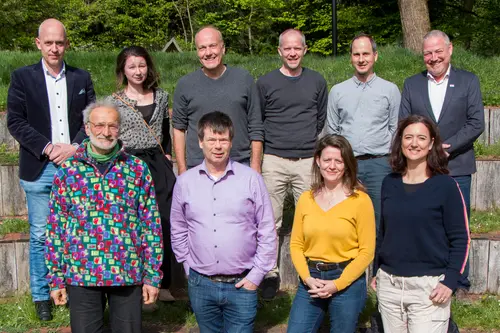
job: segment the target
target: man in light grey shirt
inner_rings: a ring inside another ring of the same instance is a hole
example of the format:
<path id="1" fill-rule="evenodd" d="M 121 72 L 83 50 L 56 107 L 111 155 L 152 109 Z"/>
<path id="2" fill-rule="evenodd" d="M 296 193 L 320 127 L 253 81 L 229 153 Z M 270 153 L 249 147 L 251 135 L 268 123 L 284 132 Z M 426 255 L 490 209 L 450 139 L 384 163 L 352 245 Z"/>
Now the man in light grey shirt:
<path id="1" fill-rule="evenodd" d="M 398 115 L 401 98 L 400 91 L 396 85 L 377 76 L 374 72 L 373 68 L 378 56 L 375 42 L 371 36 L 364 34 L 359 34 L 351 41 L 351 62 L 355 70 L 353 77 L 333 87 L 330 92 L 328 101 L 326 133 L 343 135 L 351 144 L 355 155 L 358 161 L 358 177 L 366 187 L 374 205 L 377 225 L 378 230 L 380 218 L 380 192 L 383 179 L 391 170 L 388 160 L 392 138 L 397 126 Z"/>

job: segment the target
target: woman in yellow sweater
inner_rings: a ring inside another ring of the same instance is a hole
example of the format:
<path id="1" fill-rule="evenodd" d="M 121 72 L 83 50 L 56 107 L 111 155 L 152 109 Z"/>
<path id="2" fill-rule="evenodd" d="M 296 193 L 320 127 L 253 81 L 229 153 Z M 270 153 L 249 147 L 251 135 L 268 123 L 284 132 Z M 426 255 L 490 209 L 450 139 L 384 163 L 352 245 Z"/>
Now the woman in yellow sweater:
<path id="1" fill-rule="evenodd" d="M 350 145 L 344 137 L 336 135 L 326 135 L 317 142 L 312 170 L 312 181 L 311 190 L 303 193 L 297 202 L 290 244 L 292 261 L 301 279 L 292 307 L 287 332 L 292 333 L 317 332 L 327 311 L 330 316 L 330 332 L 342 332 L 351 333 L 355 331 L 358 317 L 364 306 L 366 298 L 366 282 L 364 272 L 374 257 L 375 245 L 375 220 L 372 202 L 357 179 L 357 163 Z"/>

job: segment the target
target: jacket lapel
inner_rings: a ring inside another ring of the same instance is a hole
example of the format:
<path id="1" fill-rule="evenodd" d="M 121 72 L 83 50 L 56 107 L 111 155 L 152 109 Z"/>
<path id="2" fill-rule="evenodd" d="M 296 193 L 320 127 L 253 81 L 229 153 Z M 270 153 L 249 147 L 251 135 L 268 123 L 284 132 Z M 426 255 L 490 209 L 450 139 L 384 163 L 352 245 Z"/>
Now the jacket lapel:
<path id="1" fill-rule="evenodd" d="M 427 71 L 423 71 L 422 74 L 420 82 L 420 89 L 423 93 L 422 94 L 422 101 L 427 112 L 430 118 L 431 119 L 436 123 L 438 122 L 435 118 L 430 101 L 429 95 L 428 84 Z"/>
<path id="2" fill-rule="evenodd" d="M 50 127 L 50 110 L 48 96 L 47 91 L 47 87 L 45 79 L 45 73 L 42 64 L 42 60 L 33 67 L 33 76 L 36 87 L 36 94 L 38 94 L 38 99 L 41 104 L 41 109 L 44 115 L 48 121 Z"/>
<path id="3" fill-rule="evenodd" d="M 456 75 L 455 71 L 453 67 L 452 66 L 449 74 L 448 83 L 448 85 L 446 91 L 445 98 L 443 104 L 438 122 L 443 118 L 443 116 L 448 109 L 449 104 L 453 97 L 453 94 L 455 90 L 456 79 Z"/>
<path id="4" fill-rule="evenodd" d="M 73 92 L 75 80 L 74 74 L 70 67 L 66 65 L 66 74 L 65 72 L 66 77 L 67 91 L 68 114 L 71 114 L 71 107 L 73 96 Z"/>

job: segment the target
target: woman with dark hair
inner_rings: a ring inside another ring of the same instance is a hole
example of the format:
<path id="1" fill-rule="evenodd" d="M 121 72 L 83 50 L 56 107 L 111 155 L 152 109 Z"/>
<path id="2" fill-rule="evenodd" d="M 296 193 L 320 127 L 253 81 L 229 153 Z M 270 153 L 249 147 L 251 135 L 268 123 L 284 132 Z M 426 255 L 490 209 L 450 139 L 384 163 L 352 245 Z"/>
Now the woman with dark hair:
<path id="1" fill-rule="evenodd" d="M 172 197 L 172 193 L 175 181 L 171 159 L 171 143 L 167 92 L 159 88 L 159 77 L 150 55 L 142 46 L 131 46 L 122 50 L 117 57 L 116 72 L 117 85 L 120 90 L 110 96 L 110 100 L 117 105 L 121 113 L 121 125 L 120 138 L 127 152 L 138 157 L 146 162 L 151 172 L 153 178 L 158 206 L 160 211 L 163 234 L 164 250 L 162 269 L 164 275 L 158 299 L 164 301 L 174 301 L 169 289 L 171 281 L 170 266 L 171 249 L 170 242 L 170 212 Z"/>
<path id="2" fill-rule="evenodd" d="M 322 323 L 325 313 L 329 312 L 331 325 L 330 332 L 342 332 L 351 333 L 355 331 L 358 317 L 364 306 L 366 297 L 366 282 L 364 272 L 374 257 L 375 243 L 375 220 L 373 206 L 371 200 L 357 179 L 357 163 L 350 145 L 344 137 L 336 135 L 326 135 L 317 142 L 314 155 L 311 190 L 303 193 L 297 202 L 290 243 L 291 258 L 301 280 L 293 303 L 288 324 L 288 332 L 316 332 Z"/>
<path id="3" fill-rule="evenodd" d="M 370 286 L 376 290 L 385 333 L 414 332 L 430 333 L 447 332 L 450 315 L 451 296 L 466 262 L 469 243 L 467 216 L 463 199 L 457 183 L 448 175 L 447 158 L 435 125 L 425 117 L 413 115 L 400 122 L 393 142 L 391 156 L 391 165 L 394 172 L 385 178 L 382 186 L 381 221 L 377 242 L 377 249 L 374 264 L 374 277 Z"/>

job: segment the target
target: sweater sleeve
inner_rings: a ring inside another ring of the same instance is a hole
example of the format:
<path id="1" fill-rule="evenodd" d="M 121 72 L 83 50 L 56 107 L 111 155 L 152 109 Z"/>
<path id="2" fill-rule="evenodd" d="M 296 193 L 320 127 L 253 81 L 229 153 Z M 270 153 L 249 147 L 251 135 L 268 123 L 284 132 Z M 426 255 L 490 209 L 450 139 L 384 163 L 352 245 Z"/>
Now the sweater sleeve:
<path id="1" fill-rule="evenodd" d="M 381 195 L 380 218 L 379 227 L 376 233 L 376 243 L 374 260 L 373 265 L 373 277 L 375 277 L 380 266 L 380 256 L 379 258 L 380 251 L 384 238 L 385 229 L 384 210 L 384 198 L 387 192 L 387 188 L 386 184 L 388 181 L 388 176 L 386 176 L 382 182 L 381 191 Z"/>
<path id="2" fill-rule="evenodd" d="M 374 209 L 370 198 L 364 193 L 359 193 L 357 198 L 360 202 L 357 209 L 356 218 L 356 229 L 359 249 L 357 257 L 347 265 L 339 278 L 333 281 L 339 291 L 344 289 L 361 276 L 373 259 L 375 250 L 375 220 Z"/>
<path id="3" fill-rule="evenodd" d="M 308 191 L 302 194 L 297 203 L 295 211 L 290 241 L 290 252 L 292 261 L 301 279 L 304 281 L 310 276 L 306 258 L 304 254 L 304 242 L 305 244 L 303 229 L 303 217 L 308 207 L 307 200 L 307 196 L 311 193 Z"/>
<path id="4" fill-rule="evenodd" d="M 443 206 L 443 222 L 445 230 L 449 243 L 448 265 L 445 272 L 445 279 L 441 282 L 451 289 L 455 290 L 461 273 L 463 272 L 468 256 L 470 242 L 467 213 L 464 200 L 461 191 L 456 183 L 451 186 Z"/>

